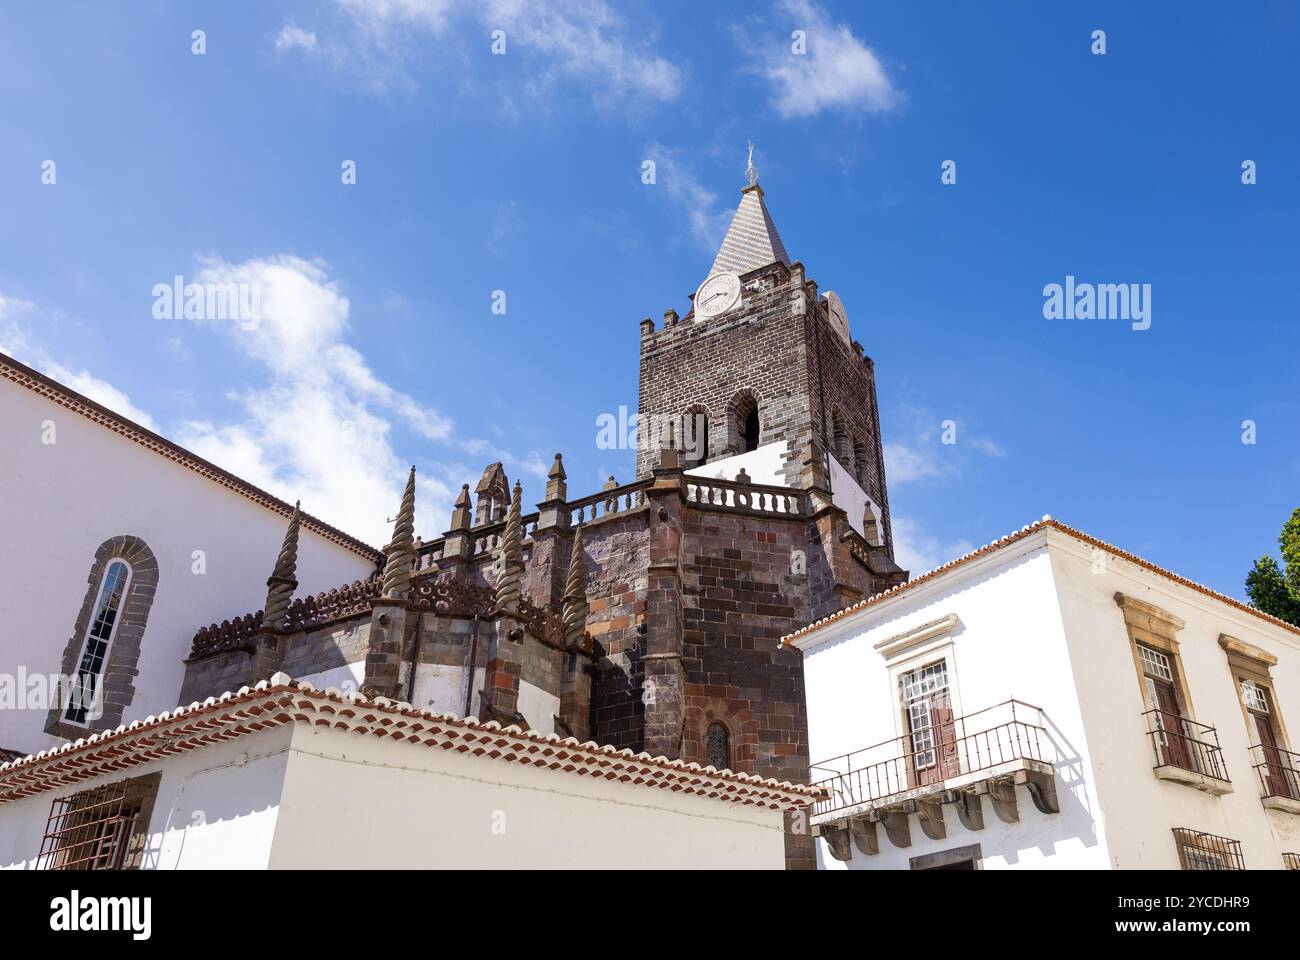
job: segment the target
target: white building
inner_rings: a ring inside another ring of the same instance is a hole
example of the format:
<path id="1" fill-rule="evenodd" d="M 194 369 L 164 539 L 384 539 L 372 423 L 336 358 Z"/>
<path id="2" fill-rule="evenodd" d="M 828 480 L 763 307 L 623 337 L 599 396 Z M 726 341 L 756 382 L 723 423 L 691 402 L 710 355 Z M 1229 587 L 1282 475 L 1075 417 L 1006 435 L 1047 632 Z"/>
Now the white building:
<path id="1" fill-rule="evenodd" d="M 282 541 L 292 506 L 12 359 L 0 353 L 0 500 L 5 514 L 0 569 L 0 760 L 33 752 L 174 707 L 178 701 L 184 667 L 196 629 L 240 610 L 259 610 L 266 596 L 266 576 Z M 304 514 L 298 556 L 299 596 L 371 576 L 382 556 L 371 547 Z M 70 716 L 59 700 L 57 678 L 77 676 L 88 667 L 103 704 L 102 716 Z"/>
<path id="2" fill-rule="evenodd" d="M 805 787 L 517 729 L 420 711 L 409 704 L 316 690 L 279 674 L 256 687 L 184 707 L 40 754 L 0 765 L 0 868 L 17 869 L 700 867 L 782 869 L 786 810 L 804 809 L 816 795 Z"/>
<path id="3" fill-rule="evenodd" d="M 785 642 L 803 650 L 813 781 L 828 787 L 829 797 L 814 807 L 820 867 L 853 869 L 1182 868 L 1300 868 L 1300 755 L 1291 753 L 1285 718 L 1300 715 L 1300 630 L 1046 517 L 1029 527 L 788 636 Z"/>

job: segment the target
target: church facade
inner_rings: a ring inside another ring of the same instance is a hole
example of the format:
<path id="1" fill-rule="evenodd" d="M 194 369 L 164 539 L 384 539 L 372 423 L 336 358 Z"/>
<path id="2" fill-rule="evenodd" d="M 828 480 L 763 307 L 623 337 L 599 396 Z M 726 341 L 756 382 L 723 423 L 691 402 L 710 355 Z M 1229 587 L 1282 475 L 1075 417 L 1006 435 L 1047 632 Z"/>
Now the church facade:
<path id="1" fill-rule="evenodd" d="M 543 501 L 527 513 L 500 463 L 489 465 L 473 492 L 466 484 L 451 511 L 449 530 L 430 543 L 414 540 L 414 469 L 379 573 L 312 596 L 295 596 L 298 519 L 292 519 L 269 585 L 266 607 L 201 629 L 193 639 L 178 700 L 185 705 L 281 673 L 319 688 L 335 688 L 505 725 L 782 781 L 807 782 L 809 755 L 801 657 L 779 639 L 804 624 L 907 580 L 894 561 L 872 362 L 850 335 L 843 305 L 834 294 L 824 294 L 785 250 L 758 184 L 750 179 L 718 256 L 686 316 L 641 321 L 640 421 L 673 423 L 657 443 L 639 443 L 636 478 L 586 495 L 571 497 L 561 454 L 553 460 Z M 795 825 L 787 839 L 787 865 L 813 866 L 812 841 Z"/>

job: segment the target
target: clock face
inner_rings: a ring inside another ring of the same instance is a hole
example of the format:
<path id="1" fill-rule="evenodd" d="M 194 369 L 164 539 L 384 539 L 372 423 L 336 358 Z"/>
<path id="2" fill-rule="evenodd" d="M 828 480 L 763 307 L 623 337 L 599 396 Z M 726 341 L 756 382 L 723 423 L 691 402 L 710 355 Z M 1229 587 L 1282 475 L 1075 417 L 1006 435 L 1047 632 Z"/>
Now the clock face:
<path id="1" fill-rule="evenodd" d="M 700 286 L 694 298 L 694 309 L 697 316 L 706 317 L 716 316 L 732 308 L 740 300 L 741 284 L 739 277 L 733 273 L 720 273 L 706 279 Z"/>

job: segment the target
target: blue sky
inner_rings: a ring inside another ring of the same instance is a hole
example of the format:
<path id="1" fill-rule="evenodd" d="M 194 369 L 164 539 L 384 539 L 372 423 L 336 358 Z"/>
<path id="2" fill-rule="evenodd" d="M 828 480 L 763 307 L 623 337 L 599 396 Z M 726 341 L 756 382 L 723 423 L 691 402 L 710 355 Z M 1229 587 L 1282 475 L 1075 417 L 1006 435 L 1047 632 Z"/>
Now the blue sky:
<path id="1" fill-rule="evenodd" d="M 1159 5 L 1042 3 L 669 3 L 344 0 L 319 3 L 6 3 L 0 12 L 0 347 L 378 545 L 410 462 L 421 470 L 417 530 L 428 538 L 444 529 L 457 488 L 499 457 L 535 503 L 552 453 L 564 451 L 573 496 L 593 491 L 608 474 L 631 480 L 633 453 L 596 449 L 596 416 L 636 403 L 638 320 L 690 305 L 739 195 L 750 138 L 771 211 L 792 256 L 844 300 L 854 335 L 875 360 L 899 555 L 916 572 L 1048 513 L 1232 595 L 1297 503 L 1300 449 L 1295 382 L 1300 145 L 1292 102 L 1300 80 L 1300 8 L 1288 3 Z M 261 326 L 154 317 L 152 288 L 175 277 L 253 282 L 269 293 Z M 1151 283 L 1152 327 L 1139 332 L 1122 320 L 1044 320 L 1042 288 L 1069 275 L 1096 283 Z M 941 162 L 957 162 L 957 184 L 940 183 Z M 1241 184 L 1242 161 L 1256 161 L 1258 183 Z M 1106 55 L 1090 53 L 1094 29 L 1106 31 Z M 793 30 L 806 31 L 807 54 L 791 53 Z M 957 423 L 957 443 L 941 444 L 942 421 Z M 356 161 L 357 184 L 340 183 L 345 160 Z M 506 291 L 506 314 L 491 312 L 493 290 Z M 506 55 L 490 52 L 495 29 L 505 30 Z M 656 160 L 656 183 L 641 183 L 644 160 Z M 1256 421 L 1257 443 L 1241 443 L 1246 419 Z M 205 31 L 206 53 L 191 52 L 194 29 Z M 55 184 L 41 183 L 45 160 L 55 160 Z"/>

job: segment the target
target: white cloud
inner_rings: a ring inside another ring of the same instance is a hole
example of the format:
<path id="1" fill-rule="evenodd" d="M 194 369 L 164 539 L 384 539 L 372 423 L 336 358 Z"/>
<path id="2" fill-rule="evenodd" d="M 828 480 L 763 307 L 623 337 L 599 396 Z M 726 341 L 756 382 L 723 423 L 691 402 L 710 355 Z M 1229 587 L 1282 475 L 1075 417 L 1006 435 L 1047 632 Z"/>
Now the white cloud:
<path id="1" fill-rule="evenodd" d="M 493 30 L 505 30 L 507 57 L 518 52 L 539 57 L 543 71 L 531 79 L 535 99 L 558 77 L 585 83 L 603 105 L 638 97 L 651 101 L 675 100 L 683 87 L 678 67 L 652 51 L 653 38 L 640 28 L 629 26 L 606 0 L 346 0 L 336 0 L 353 28 L 342 47 L 329 47 L 333 61 L 351 60 L 372 85 L 385 86 L 395 78 L 410 84 L 406 65 L 429 50 L 414 39 L 419 35 L 439 37 L 448 34 L 460 19 L 473 21 L 472 31 L 486 54 Z M 287 29 L 305 33 L 287 22 L 276 39 L 276 48 L 285 50 Z M 517 111 L 513 96 L 506 96 L 507 109 Z"/>
<path id="2" fill-rule="evenodd" d="M 0 351 L 9 355 L 92 400 L 154 432 L 159 432 L 157 424 L 147 412 L 133 404 L 128 395 L 84 369 L 74 370 L 58 362 L 32 337 L 28 318 L 38 316 L 34 303 L 0 296 Z"/>
<path id="3" fill-rule="evenodd" d="M 939 477 L 951 472 L 953 466 L 938 456 L 938 445 L 932 439 L 928 443 L 923 439 L 914 445 L 897 442 L 888 442 L 883 445 L 886 465 L 886 476 L 891 484 L 900 485 L 918 480 Z"/>
<path id="4" fill-rule="evenodd" d="M 891 485 L 897 486 L 918 481 L 938 479 L 958 474 L 968 451 L 990 458 L 1000 458 L 1006 455 L 1006 449 L 988 436 L 967 434 L 964 421 L 941 420 L 925 410 L 904 405 L 899 418 L 911 428 L 899 431 L 906 437 L 901 441 L 896 439 L 884 444 L 887 477 Z M 941 441 L 947 431 L 954 442 L 945 444 Z"/>
<path id="5" fill-rule="evenodd" d="M 679 148 L 668 148 L 658 143 L 652 143 L 645 148 L 645 158 L 655 162 L 655 186 L 651 189 L 662 189 L 668 199 L 680 212 L 688 226 L 691 237 L 700 247 L 715 253 L 720 246 L 734 211 L 719 204 L 718 195 L 704 185 L 692 167 L 684 158 L 684 151 Z"/>
<path id="6" fill-rule="evenodd" d="M 274 41 L 275 48 L 279 51 L 298 49 L 310 52 L 317 50 L 317 38 L 314 32 L 303 30 L 291 22 L 286 22 L 281 28 Z"/>
<path id="7" fill-rule="evenodd" d="M 812 0 L 781 0 L 779 20 L 789 27 L 779 42 L 751 48 L 755 71 L 766 78 L 772 89 L 772 105 L 781 116 L 786 118 L 816 115 L 824 110 L 877 113 L 891 111 L 902 102 L 903 96 L 895 87 L 877 55 L 843 23 L 834 23 L 827 11 Z M 804 31 L 806 43 L 804 53 L 794 53 L 790 35 L 795 29 Z"/>
<path id="8" fill-rule="evenodd" d="M 379 546 L 388 539 L 387 517 L 398 503 L 408 464 L 395 454 L 390 435 L 395 421 L 429 440 L 447 441 L 452 427 L 444 417 L 378 379 L 359 352 L 346 343 L 350 303 L 328 276 L 326 264 L 283 255 L 232 264 L 219 259 L 204 260 L 197 281 L 216 284 L 248 283 L 260 291 L 260 321 L 252 330 L 231 321 L 204 322 L 219 329 L 236 349 L 263 367 L 267 381 L 231 396 L 243 414 L 237 422 L 187 421 L 180 428 L 179 441 L 199 454 L 287 500 L 301 499 L 305 509 Z M 423 477 L 420 486 L 430 494 L 417 507 L 417 528 L 429 536 L 443 522 L 442 507 L 451 503 L 451 489 L 442 479 Z"/>
<path id="9" fill-rule="evenodd" d="M 973 550 L 975 546 L 967 540 L 943 541 L 925 532 L 917 521 L 903 516 L 892 516 L 891 521 L 895 560 L 899 565 L 910 572 L 913 578 L 922 573 L 927 572 Z"/>

